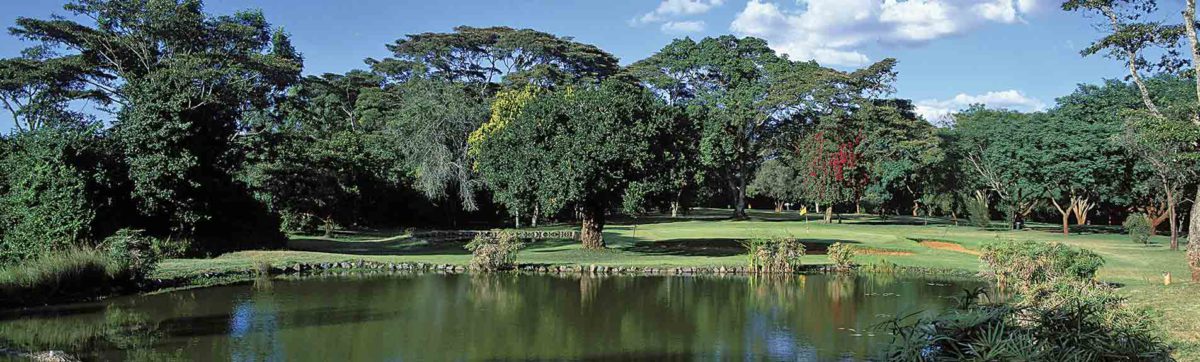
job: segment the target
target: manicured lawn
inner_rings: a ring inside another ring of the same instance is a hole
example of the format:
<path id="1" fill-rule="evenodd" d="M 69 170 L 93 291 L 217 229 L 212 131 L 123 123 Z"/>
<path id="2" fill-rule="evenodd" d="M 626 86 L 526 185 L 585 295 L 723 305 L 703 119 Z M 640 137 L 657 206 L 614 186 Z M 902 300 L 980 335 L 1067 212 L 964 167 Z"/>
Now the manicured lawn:
<path id="1" fill-rule="evenodd" d="M 625 266 L 701 266 L 746 265 L 740 240 L 788 234 L 814 246 L 836 242 L 851 243 L 866 251 L 855 259 L 860 264 L 887 262 L 905 266 L 976 271 L 981 267 L 976 253 L 985 243 L 1009 239 L 1059 241 L 1095 251 L 1107 261 L 1098 276 L 1104 281 L 1118 283 L 1135 304 L 1152 306 L 1163 313 L 1165 325 L 1180 342 L 1180 359 L 1200 358 L 1200 284 L 1190 283 L 1184 251 L 1168 251 L 1166 237 L 1155 237 L 1151 246 L 1133 244 L 1126 235 L 1112 233 L 1112 229 L 1096 228 L 1063 236 L 1056 225 L 1030 225 L 1035 230 L 1009 231 L 996 224 L 996 231 L 953 225 L 946 220 L 927 220 L 905 217 L 882 219 L 871 216 L 848 216 L 842 224 L 825 224 L 818 221 L 819 215 L 809 215 L 810 221 L 794 213 L 753 212 L 751 220 L 729 221 L 725 210 L 699 210 L 690 217 L 678 219 L 659 217 L 624 220 L 612 223 L 604 229 L 609 249 L 604 251 L 584 251 L 577 242 L 558 240 L 534 242 L 518 255 L 520 263 Z M 259 259 L 282 265 L 298 262 L 318 263 L 357 260 L 388 262 L 418 262 L 465 265 L 471 257 L 460 242 L 430 241 L 405 235 L 401 232 L 376 231 L 368 233 L 340 233 L 333 238 L 294 236 L 289 244 L 289 250 L 236 252 L 209 259 L 174 259 L 161 262 L 157 276 L 163 278 L 189 277 L 209 272 L 250 269 Z M 806 263 L 829 263 L 819 251 L 804 258 Z M 1175 283 L 1168 287 L 1161 284 L 1164 271 L 1172 274 Z M 540 228 L 546 230 L 574 228 L 568 224 Z M 938 241 L 942 243 L 921 243 L 917 241 Z M 963 247 L 954 250 L 952 243 Z"/>

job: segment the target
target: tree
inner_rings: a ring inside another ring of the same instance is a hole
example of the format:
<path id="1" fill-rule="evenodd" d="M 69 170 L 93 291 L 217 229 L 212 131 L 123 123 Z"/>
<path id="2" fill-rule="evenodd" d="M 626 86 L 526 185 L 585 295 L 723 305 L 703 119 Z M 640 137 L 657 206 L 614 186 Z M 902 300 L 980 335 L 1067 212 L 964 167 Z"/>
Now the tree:
<path id="1" fill-rule="evenodd" d="M 935 127 L 916 115 L 914 105 L 909 100 L 873 100 L 855 113 L 864 131 L 864 141 L 858 146 L 868 169 L 869 183 L 864 190 L 857 191 L 857 195 L 869 194 L 882 203 L 894 203 L 905 198 L 911 203 L 911 215 L 917 217 L 923 199 L 928 199 L 924 186 L 934 175 L 935 169 L 945 156 L 941 146 L 941 139 L 937 136 Z"/>
<path id="2" fill-rule="evenodd" d="M 519 88 L 524 85 L 553 88 L 563 85 L 593 83 L 611 76 L 619 69 L 616 58 L 594 46 L 576 42 L 572 39 L 527 29 L 500 27 L 479 28 L 460 26 L 450 33 L 425 33 L 409 35 L 387 46 L 394 56 L 381 60 L 366 60 L 374 71 L 387 77 L 389 91 L 395 92 L 396 111 L 389 113 L 387 123 L 394 134 L 405 160 L 417 179 L 418 189 L 433 200 L 443 198 L 449 188 L 454 187 L 464 209 L 472 211 L 478 208 L 475 201 L 476 181 L 472 172 L 467 138 L 487 120 L 492 97 L 503 87 Z"/>
<path id="3" fill-rule="evenodd" d="M 985 191 L 999 198 L 1010 223 L 1024 219 L 1034 210 L 1046 191 L 1045 183 L 1040 182 L 1038 173 L 1044 165 L 1044 158 L 1034 142 L 1026 141 L 1037 139 L 1039 130 L 1037 126 L 1047 117 L 1043 114 L 1023 114 L 1015 111 L 987 109 L 979 105 L 975 105 L 954 115 L 955 154 L 962 156 L 962 168 L 970 177 L 968 183 L 976 191 Z"/>
<path id="4" fill-rule="evenodd" d="M 476 164 L 479 172 L 499 202 L 517 203 L 516 208 L 531 200 L 545 216 L 573 209 L 582 217 L 581 240 L 585 248 L 602 249 L 605 245 L 602 234 L 608 210 L 622 205 L 630 183 L 645 179 L 645 175 L 657 171 L 649 168 L 654 157 L 654 142 L 668 127 L 669 120 L 650 94 L 636 86 L 610 79 L 597 86 L 574 87 L 539 96 L 525 103 L 510 121 L 489 124 L 486 132 L 475 139 L 478 145 Z M 539 161 L 519 167 L 511 167 L 513 160 L 519 162 L 531 159 Z"/>
<path id="5" fill-rule="evenodd" d="M 260 11 L 243 11 L 232 15 L 208 16 L 199 0 L 155 1 L 122 0 L 76 0 L 63 7 L 80 18 L 94 19 L 97 24 L 82 24 L 62 17 L 46 20 L 19 18 L 12 32 L 19 37 L 75 52 L 53 59 L 57 61 L 77 61 L 89 90 L 98 92 L 118 105 L 112 133 L 122 146 L 134 197 L 142 214 L 162 221 L 151 225 L 170 225 L 155 231 L 178 234 L 183 237 L 204 236 L 213 242 L 212 249 L 245 247 L 234 238 L 266 243 L 283 240 L 270 216 L 259 213 L 245 186 L 233 179 L 241 155 L 234 142 L 246 130 L 241 122 L 247 110 L 269 108 L 285 88 L 297 80 L 302 62 L 285 32 L 272 28 Z"/>
<path id="6" fill-rule="evenodd" d="M 777 55 L 762 39 L 722 36 L 694 41 L 690 39 L 677 39 L 652 56 L 630 66 L 630 72 L 654 92 L 669 103 L 702 106 L 707 112 L 700 143 L 701 159 L 706 167 L 722 171 L 735 200 L 735 217 L 744 219 L 748 183 L 762 160 L 765 148 L 780 131 L 810 121 L 817 116 L 847 105 L 861 93 L 888 88 L 894 60 L 888 59 L 861 71 L 848 74 L 820 66 L 813 62 L 795 62 Z"/>
<path id="7" fill-rule="evenodd" d="M 768 197 L 775 201 L 775 212 L 782 212 L 785 203 L 789 201 L 795 201 L 802 198 L 801 180 L 797 175 L 795 169 L 784 160 L 778 158 L 764 161 L 748 188 L 751 195 Z"/>
<path id="8" fill-rule="evenodd" d="M 366 102 L 360 103 L 359 98 L 381 88 L 381 77 L 362 71 L 352 71 L 343 75 L 335 74 L 307 77 L 291 90 L 281 108 L 281 114 L 275 123 L 246 138 L 248 154 L 243 176 L 255 192 L 256 197 L 282 216 L 284 229 L 312 231 L 318 222 L 323 225 L 326 236 L 331 236 L 335 224 L 351 225 L 359 220 L 364 190 L 374 185 L 395 183 L 397 177 L 390 172 L 396 163 L 388 137 L 381 132 L 385 127 L 362 115 L 371 111 Z"/>
<path id="9" fill-rule="evenodd" d="M 69 122 L 78 118 L 66 109 L 65 104 L 72 100 L 87 99 L 103 103 L 108 102 L 102 93 L 86 90 L 82 77 L 86 73 L 81 57 L 68 57 L 56 58 L 48 45 L 40 45 L 23 50 L 21 57 L 0 60 L 0 104 L 11 113 L 17 131 L 31 131 L 62 122 Z"/>

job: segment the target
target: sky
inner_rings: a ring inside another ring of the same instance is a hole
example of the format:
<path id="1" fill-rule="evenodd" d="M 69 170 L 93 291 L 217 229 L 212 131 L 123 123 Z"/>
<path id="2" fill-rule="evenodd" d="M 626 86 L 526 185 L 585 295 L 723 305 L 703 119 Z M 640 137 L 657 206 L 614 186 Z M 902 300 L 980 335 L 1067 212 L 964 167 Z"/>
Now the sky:
<path id="1" fill-rule="evenodd" d="M 209 14 L 225 14 L 244 9 L 261 9 L 271 23 L 292 33 L 294 45 L 305 57 L 305 74 L 341 73 L 364 66 L 363 59 L 388 57 L 385 45 L 407 34 L 450 31 L 457 25 L 531 28 L 593 44 L 614 54 L 626 65 L 649 56 L 676 38 L 698 38 L 727 34 L 765 38 L 773 49 L 795 60 L 813 60 L 836 69 L 852 70 L 889 57 L 898 59 L 895 97 L 912 99 L 926 118 L 935 122 L 949 113 L 974 103 L 1023 111 L 1038 111 L 1053 107 L 1055 98 L 1070 94 L 1080 83 L 1095 83 L 1124 76 L 1120 62 L 1097 56 L 1083 57 L 1078 52 L 1099 36 L 1093 25 L 1096 19 L 1060 10 L 1060 0 L 522 0 L 207 0 L 204 7 Z M 61 8 L 65 0 L 0 1 L 0 28 L 12 27 L 17 17 L 45 18 L 53 14 L 66 14 Z M 5 34 L 0 36 L 0 57 L 14 57 L 29 44 Z M 12 122 L 6 113 L 0 120 L 0 130 L 12 129 Z"/>

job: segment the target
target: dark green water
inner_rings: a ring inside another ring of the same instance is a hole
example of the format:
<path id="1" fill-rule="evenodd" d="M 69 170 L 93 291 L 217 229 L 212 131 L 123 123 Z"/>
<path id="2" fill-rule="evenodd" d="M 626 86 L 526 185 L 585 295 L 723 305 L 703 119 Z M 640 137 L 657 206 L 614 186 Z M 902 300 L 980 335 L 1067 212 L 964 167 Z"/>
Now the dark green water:
<path id="1" fill-rule="evenodd" d="M 620 276 L 598 277 L 501 274 L 495 275 L 403 274 L 399 275 L 320 276 L 125 298 L 2 315 L 0 342 L 25 351 L 65 350 L 86 360 L 321 361 L 588 360 L 826 360 L 871 358 L 891 340 L 886 331 L 871 328 L 890 316 L 946 308 L 963 289 L 978 284 L 885 276 L 811 275 L 784 277 L 710 276 Z"/>

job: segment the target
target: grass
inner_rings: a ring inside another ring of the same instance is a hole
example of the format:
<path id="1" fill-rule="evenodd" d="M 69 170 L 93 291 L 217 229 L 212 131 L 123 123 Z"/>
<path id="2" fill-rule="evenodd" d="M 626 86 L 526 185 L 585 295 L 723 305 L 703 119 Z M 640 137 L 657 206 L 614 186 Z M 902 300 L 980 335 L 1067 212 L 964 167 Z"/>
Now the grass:
<path id="1" fill-rule="evenodd" d="M 700 210 L 685 219 L 655 217 L 620 220 L 604 228 L 608 249 L 603 251 L 584 251 L 577 242 L 565 240 L 532 241 L 517 257 L 517 262 L 562 265 L 647 266 L 743 266 L 747 263 L 742 239 L 789 235 L 807 244 L 810 254 L 803 257 L 803 264 L 829 264 L 823 247 L 838 242 L 856 246 L 860 251 L 854 261 L 859 264 L 890 263 L 906 267 L 978 271 L 981 265 L 976 254 L 985 244 L 1000 240 L 1058 241 L 1094 251 L 1107 261 L 1097 275 L 1101 280 L 1122 285 L 1122 290 L 1134 304 L 1154 307 L 1163 314 L 1164 325 L 1179 342 L 1180 360 L 1200 359 L 1200 308 L 1200 285 L 1187 281 L 1189 274 L 1184 251 L 1169 251 L 1166 237 L 1153 237 L 1150 245 L 1132 243 L 1128 236 L 1103 227 L 1085 228 L 1065 237 L 1054 224 L 1031 224 L 1033 230 L 1011 231 L 1000 225 L 986 231 L 969 225 L 955 226 L 945 220 L 895 217 L 884 220 L 871 216 L 849 216 L 840 224 L 823 224 L 813 215 L 808 223 L 797 213 L 778 214 L 767 211 L 752 211 L 750 221 L 730 221 L 726 210 Z M 172 259 L 161 262 L 154 277 L 184 279 L 216 272 L 253 270 L 259 260 L 268 260 L 275 265 L 286 265 L 298 262 L 315 263 L 360 260 L 387 262 L 419 262 L 468 266 L 471 255 L 463 246 L 465 242 L 434 241 L 406 236 L 401 230 L 343 233 L 330 238 L 293 235 L 288 250 L 235 252 L 210 259 Z M 1172 273 L 1175 285 L 1162 286 L 1163 272 Z M 571 225 L 552 225 L 541 230 L 573 229 Z"/>
<path id="2" fill-rule="evenodd" d="M 0 269 L 0 307 L 14 307 L 91 298 L 115 292 L 130 284 L 130 274 L 111 259 L 98 251 L 81 249 L 74 249 L 54 253 L 32 260 Z"/>

